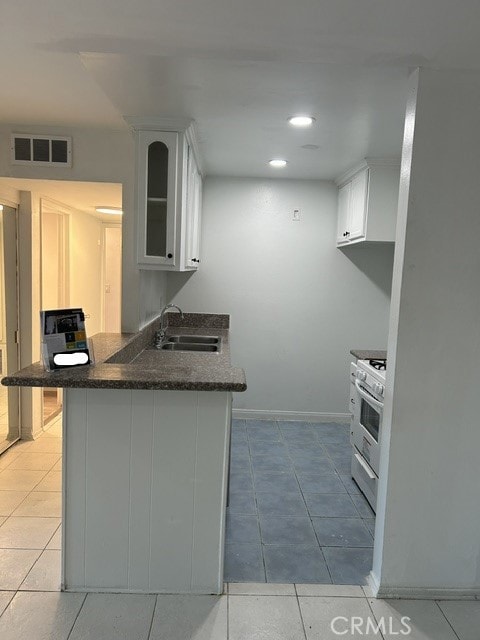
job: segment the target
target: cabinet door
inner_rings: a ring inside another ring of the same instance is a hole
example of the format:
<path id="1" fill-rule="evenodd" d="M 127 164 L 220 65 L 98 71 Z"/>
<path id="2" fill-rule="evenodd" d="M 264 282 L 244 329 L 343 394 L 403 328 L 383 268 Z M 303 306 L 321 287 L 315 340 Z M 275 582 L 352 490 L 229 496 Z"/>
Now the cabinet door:
<path id="1" fill-rule="evenodd" d="M 337 241 L 337 245 L 348 241 L 346 234 L 348 232 L 349 222 L 349 213 L 351 193 L 351 183 L 349 182 L 339 189 L 338 196 Z"/>
<path id="2" fill-rule="evenodd" d="M 366 205 L 368 182 L 368 169 L 363 170 L 354 177 L 351 183 L 350 214 L 349 220 L 348 237 L 349 241 L 365 236 L 366 218 Z"/>
<path id="3" fill-rule="evenodd" d="M 187 198 L 187 211 L 186 222 L 187 226 L 186 235 L 185 264 L 189 267 L 197 268 L 200 261 L 200 224 L 202 204 L 202 178 L 198 170 L 197 164 L 191 148 L 189 146 L 188 151 Z"/>
<path id="4" fill-rule="evenodd" d="M 174 132 L 148 132 L 140 131 L 138 135 L 137 161 L 138 165 L 137 178 L 138 230 L 138 263 L 151 267 L 164 265 L 175 266 L 176 260 L 175 243 L 177 195 L 178 134 Z"/>
<path id="5" fill-rule="evenodd" d="M 197 268 L 200 260 L 200 233 L 201 215 L 202 193 L 202 180 L 193 153 L 189 147 L 188 154 L 187 200 L 186 223 L 186 253 L 185 258 L 186 266 Z"/>
<path id="6" fill-rule="evenodd" d="M 198 266 L 200 259 L 201 222 L 202 206 L 202 178 L 198 170 L 196 168 L 194 179 L 194 200 L 193 219 L 191 241 L 192 255 L 196 257 L 196 265 Z"/>

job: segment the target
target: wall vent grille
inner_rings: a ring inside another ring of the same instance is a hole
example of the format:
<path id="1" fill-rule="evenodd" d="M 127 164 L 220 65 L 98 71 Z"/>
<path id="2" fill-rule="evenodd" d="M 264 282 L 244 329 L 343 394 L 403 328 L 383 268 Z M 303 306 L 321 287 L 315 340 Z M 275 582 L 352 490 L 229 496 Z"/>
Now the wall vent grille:
<path id="1" fill-rule="evenodd" d="M 49 136 L 32 134 L 11 134 L 11 163 L 18 165 L 64 167 L 72 167 L 72 139 L 69 137 Z"/>

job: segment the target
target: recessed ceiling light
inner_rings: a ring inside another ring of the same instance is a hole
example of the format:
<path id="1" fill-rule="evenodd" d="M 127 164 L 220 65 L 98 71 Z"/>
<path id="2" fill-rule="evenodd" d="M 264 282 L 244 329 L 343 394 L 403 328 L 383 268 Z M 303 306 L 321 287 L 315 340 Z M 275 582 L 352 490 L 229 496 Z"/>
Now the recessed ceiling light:
<path id="1" fill-rule="evenodd" d="M 273 159 L 269 161 L 270 166 L 271 166 L 275 168 L 283 168 L 286 166 L 287 162 L 286 160 L 282 159 Z"/>
<path id="2" fill-rule="evenodd" d="M 123 210 L 119 208 L 107 207 L 96 207 L 95 210 L 97 213 L 110 214 L 123 214 Z"/>
<path id="3" fill-rule="evenodd" d="M 315 120 L 313 117 L 304 115 L 298 115 L 296 116 L 292 116 L 288 118 L 288 121 L 291 125 L 299 127 L 307 127 L 312 125 Z"/>

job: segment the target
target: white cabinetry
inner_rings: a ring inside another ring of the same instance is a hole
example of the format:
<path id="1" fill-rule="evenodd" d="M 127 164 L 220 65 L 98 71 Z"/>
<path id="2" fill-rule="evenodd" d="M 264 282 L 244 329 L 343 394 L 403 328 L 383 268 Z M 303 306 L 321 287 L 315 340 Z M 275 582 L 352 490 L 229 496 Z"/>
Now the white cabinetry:
<path id="1" fill-rule="evenodd" d="M 165 119 L 147 122 L 129 119 L 136 137 L 136 185 L 137 263 L 140 269 L 157 269 L 179 271 L 196 269 L 199 263 L 202 178 L 199 167 L 199 160 L 192 121 Z"/>
<path id="2" fill-rule="evenodd" d="M 145 593 L 195 593 L 218 594 L 223 592 L 223 559 L 228 469 L 228 446 L 230 438 L 231 392 L 178 391 L 137 389 L 88 389 L 68 388 L 65 394 L 63 426 L 65 443 L 63 511 L 63 586 L 66 591 L 103 591 Z"/>
<path id="3" fill-rule="evenodd" d="M 337 182 L 339 188 L 338 201 L 337 246 L 344 246 L 350 244 L 362 242 L 394 242 L 397 212 L 399 183 L 399 166 L 397 162 L 376 161 L 366 160 L 359 166 L 343 175 Z"/>

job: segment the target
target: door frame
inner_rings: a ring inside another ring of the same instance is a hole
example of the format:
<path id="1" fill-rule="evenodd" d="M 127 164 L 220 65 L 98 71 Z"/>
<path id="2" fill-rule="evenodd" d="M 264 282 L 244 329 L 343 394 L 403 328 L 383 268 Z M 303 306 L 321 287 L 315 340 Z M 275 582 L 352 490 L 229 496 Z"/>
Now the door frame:
<path id="1" fill-rule="evenodd" d="M 15 362 L 14 371 L 19 368 L 20 359 L 19 304 L 19 253 L 18 202 L 13 201 L 4 197 L 0 192 L 0 204 L 14 210 L 15 256 L 15 269 L 9 278 L 8 295 L 6 286 L 0 303 L 1 307 L 0 313 L 2 314 L 1 321 L 7 330 L 7 303 L 11 306 L 9 314 L 14 327 L 9 330 L 13 332 L 13 336 L 7 334 L 4 336 L 5 348 L 8 353 L 7 357 L 10 361 L 13 354 L 15 358 Z M 14 412 L 17 425 L 18 433 L 17 437 L 9 442 L 8 446 L 0 449 L 0 454 L 16 442 L 21 439 L 21 408 L 19 388 L 13 387 L 7 387 L 8 401 L 8 412 L 9 424 Z M 5 244 L 0 248 L 2 261 L 5 259 Z M 9 303 L 7 298 L 12 298 Z M 7 376 L 8 371 L 4 372 Z"/>

